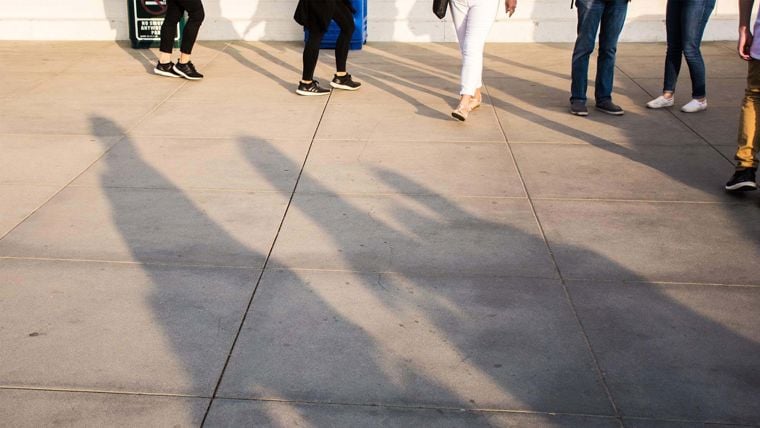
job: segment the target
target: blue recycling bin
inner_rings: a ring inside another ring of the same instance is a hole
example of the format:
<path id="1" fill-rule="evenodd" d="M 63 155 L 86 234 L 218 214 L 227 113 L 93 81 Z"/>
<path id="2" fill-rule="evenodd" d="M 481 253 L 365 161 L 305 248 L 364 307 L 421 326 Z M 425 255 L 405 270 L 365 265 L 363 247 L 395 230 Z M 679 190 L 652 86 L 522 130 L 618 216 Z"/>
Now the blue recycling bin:
<path id="1" fill-rule="evenodd" d="M 367 12 L 368 0 L 351 0 L 352 5 L 356 12 L 354 15 L 355 29 L 354 33 L 351 38 L 350 49 L 355 50 L 360 50 L 367 40 L 368 32 L 368 25 Z M 334 49 L 337 43 L 337 39 L 341 30 L 336 23 L 332 21 L 320 44 L 320 49 Z M 308 29 L 305 32 L 305 41 L 308 40 L 309 34 Z"/>

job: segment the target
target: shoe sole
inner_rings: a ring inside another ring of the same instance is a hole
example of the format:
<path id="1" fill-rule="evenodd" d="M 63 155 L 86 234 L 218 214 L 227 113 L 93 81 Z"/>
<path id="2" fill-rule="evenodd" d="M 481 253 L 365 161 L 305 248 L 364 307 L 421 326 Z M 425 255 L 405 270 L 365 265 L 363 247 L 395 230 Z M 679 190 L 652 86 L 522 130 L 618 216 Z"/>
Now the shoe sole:
<path id="1" fill-rule="evenodd" d="M 571 110 L 570 109 L 570 113 L 574 115 L 583 117 L 588 116 L 588 112 L 579 112 Z"/>
<path id="2" fill-rule="evenodd" d="M 462 122 L 466 121 L 466 117 L 455 112 L 452 112 L 452 117 Z"/>
<path id="3" fill-rule="evenodd" d="M 186 79 L 191 80 L 202 80 L 202 78 L 196 77 L 191 77 L 181 71 L 176 68 L 172 69 L 180 76 Z"/>
<path id="4" fill-rule="evenodd" d="M 692 110 L 687 110 L 681 109 L 681 112 L 688 113 L 696 113 L 706 111 L 707 108 L 702 108 L 704 109 Z"/>
<path id="5" fill-rule="evenodd" d="M 154 74 L 166 77 L 177 78 L 179 78 L 182 77 L 174 73 L 168 72 L 154 68 Z"/>
<path id="6" fill-rule="evenodd" d="M 359 90 L 361 86 L 353 87 L 348 86 L 344 85 L 337 84 L 333 82 L 330 82 L 330 86 L 334 88 L 343 90 L 354 91 Z"/>
<path id="7" fill-rule="evenodd" d="M 596 110 L 603 112 L 610 115 L 616 116 L 620 116 L 624 115 L 624 111 L 612 111 L 596 107 Z"/>
<path id="8" fill-rule="evenodd" d="M 648 104 L 645 106 L 650 109 L 656 109 L 669 108 L 674 106 L 674 104 L 657 106 L 652 106 Z"/>
<path id="9" fill-rule="evenodd" d="M 757 184 L 753 182 L 747 181 L 743 182 L 737 183 L 731 186 L 725 186 L 726 191 L 738 191 L 740 192 L 757 190 Z"/>
<path id="10" fill-rule="evenodd" d="M 296 89 L 298 90 L 294 91 L 299 95 L 304 96 L 325 96 L 330 94 L 330 92 L 325 92 L 319 93 L 304 91 Z"/>

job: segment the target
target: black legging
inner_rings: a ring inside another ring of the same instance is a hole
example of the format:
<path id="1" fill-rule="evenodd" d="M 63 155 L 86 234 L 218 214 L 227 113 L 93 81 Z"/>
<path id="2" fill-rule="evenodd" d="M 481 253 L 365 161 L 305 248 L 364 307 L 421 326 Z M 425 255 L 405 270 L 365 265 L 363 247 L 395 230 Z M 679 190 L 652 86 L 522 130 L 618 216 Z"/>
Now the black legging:
<path id="1" fill-rule="evenodd" d="M 188 19 L 184 27 L 181 43 L 181 52 L 190 56 L 201 25 L 205 17 L 205 13 L 201 0 L 167 0 L 167 10 L 161 30 L 161 36 L 160 51 L 166 53 L 172 53 L 177 25 L 186 10 L 188 14 Z"/>
<path id="2" fill-rule="evenodd" d="M 336 67 L 338 72 L 345 72 L 351 38 L 355 29 L 355 25 L 352 13 L 348 6 L 341 1 L 337 1 L 334 14 L 332 18 L 340 28 L 340 32 L 337 42 L 335 51 L 336 59 Z M 302 80 L 307 81 L 313 80 L 313 75 L 317 64 L 319 53 L 319 49 L 324 33 L 310 31 L 308 40 L 303 53 L 303 71 Z"/>

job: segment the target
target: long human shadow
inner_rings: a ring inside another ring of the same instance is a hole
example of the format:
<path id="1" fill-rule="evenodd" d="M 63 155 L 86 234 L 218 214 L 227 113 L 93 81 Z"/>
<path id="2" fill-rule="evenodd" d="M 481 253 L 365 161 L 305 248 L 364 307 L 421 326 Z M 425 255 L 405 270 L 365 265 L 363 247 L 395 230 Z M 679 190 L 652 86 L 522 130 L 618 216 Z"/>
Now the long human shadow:
<path id="1" fill-rule="evenodd" d="M 366 241 L 370 237 L 398 248 L 413 248 L 423 252 L 425 242 L 431 236 L 422 236 L 414 231 L 445 230 L 463 223 L 477 223 L 482 230 L 508 234 L 521 251 L 533 244 L 543 245 L 541 238 L 521 231 L 511 226 L 490 221 L 469 212 L 456 202 L 396 172 L 376 166 L 372 173 L 380 182 L 399 191 L 398 198 L 427 207 L 425 214 L 400 202 L 393 205 L 392 223 L 379 220 L 307 174 L 302 174 L 301 181 L 309 189 L 304 193 L 297 193 L 289 209 L 303 215 L 331 240 L 337 249 L 351 249 L 360 241 L 375 247 Z M 621 295 L 631 293 L 644 305 L 652 305 L 645 309 L 629 303 L 621 304 L 618 310 L 640 310 L 647 314 L 646 321 L 630 315 L 600 315 L 607 323 L 585 328 L 593 331 L 592 341 L 605 333 L 607 328 L 638 337 L 649 334 L 652 341 L 662 340 L 652 332 L 664 325 L 685 333 L 671 346 L 661 344 L 645 350 L 645 354 L 629 356 L 634 361 L 669 361 L 674 370 L 683 371 L 683 383 L 707 384 L 714 380 L 716 371 L 729 379 L 737 377 L 737 367 L 756 391 L 760 391 L 760 383 L 752 380 L 752 367 L 747 367 L 747 359 L 713 358 L 717 355 L 758 355 L 760 344 L 705 316 L 655 286 L 637 284 L 625 288 Z M 546 379 L 536 375 L 528 381 L 498 375 L 493 362 L 487 355 L 472 355 L 473 343 L 452 320 L 468 310 L 454 300 L 431 305 L 429 294 L 417 306 L 422 318 L 433 320 L 435 335 L 448 339 L 449 348 L 438 352 L 449 357 L 467 355 L 471 371 L 479 374 L 485 387 L 493 387 L 495 392 L 514 397 L 524 405 L 523 409 L 550 412 L 559 410 L 548 403 L 558 391 L 566 391 L 568 386 L 560 376 Z M 664 396 L 685 398 L 693 409 L 710 409 L 714 407 L 716 395 L 693 388 L 686 388 L 680 383 L 660 385 Z M 553 244 L 553 250 L 573 253 L 577 259 L 615 266 L 635 283 L 648 282 L 602 255 L 585 248 Z M 342 255 L 348 270 L 366 272 L 382 270 L 381 264 L 367 264 L 367 253 L 343 250 Z M 515 347 L 500 348 L 508 354 L 524 352 L 532 338 L 527 334 L 519 339 L 500 335 L 497 326 L 487 332 L 470 331 L 471 335 L 515 341 Z M 422 276 L 431 275 L 430 266 L 420 265 L 421 275 L 414 274 L 415 266 L 403 266 L 395 274 L 406 284 L 416 284 L 424 290 Z M 465 386 L 451 385 L 429 372 L 428 383 L 435 386 L 438 394 L 443 388 L 449 396 L 461 401 Z M 240 148 L 255 170 L 267 175 L 266 162 L 242 138 Z M 365 286 L 362 292 L 370 292 L 392 315 L 399 304 L 380 289 Z M 605 362 L 615 363 L 614 354 L 626 351 L 627 341 L 614 339 L 609 346 L 602 345 Z M 698 380 L 688 369 L 688 363 L 694 359 L 695 349 L 699 349 L 699 363 L 710 366 L 711 371 Z M 582 321 L 592 312 L 609 310 L 587 294 L 582 303 L 589 311 L 580 315 Z M 368 216 L 373 220 L 364 225 L 367 236 L 358 235 L 344 224 Z M 418 391 L 416 398 L 430 405 L 430 396 L 412 383 L 398 387 L 398 392 Z M 479 272 L 449 273 L 451 277 L 475 277 L 492 274 L 487 267 L 479 266 Z M 488 299 L 488 293 L 480 289 L 477 280 L 468 284 L 473 295 Z M 740 414 L 734 421 L 747 421 L 748 408 L 745 402 L 736 407 Z M 374 349 L 387 347 L 395 338 L 389 337 L 384 341 L 374 336 Z M 575 282 L 569 292 L 582 295 L 585 291 L 583 282 Z M 551 371 L 554 364 L 566 363 L 560 358 L 547 361 L 544 369 Z M 465 252 L 458 257 L 465 261 L 483 254 Z M 536 356 L 552 352 L 537 345 L 533 350 Z M 657 374 L 643 374 L 647 381 L 656 381 Z M 368 329 L 360 320 L 354 319 L 359 328 Z M 326 200 L 327 204 L 313 203 L 315 198 Z M 506 255 L 516 248 L 501 248 Z M 608 299 L 612 303 L 620 303 L 620 297 Z M 626 388 L 624 381 L 617 383 L 616 388 Z M 686 416 L 660 413 L 661 417 Z M 404 192 L 428 197 L 404 196 Z M 519 371 L 521 366 L 510 366 L 510 370 Z M 381 251 L 374 255 L 379 259 L 385 256 Z M 571 362 L 564 370 L 568 372 L 573 369 Z M 269 184 L 278 187 L 273 176 Z M 755 415 L 760 418 L 760 409 L 755 409 Z M 411 304 L 415 304 L 415 297 L 410 295 Z M 280 152 L 281 162 L 288 162 Z M 612 374 L 622 377 L 632 373 Z M 277 148 L 272 145 L 270 149 L 277 154 Z M 504 346 L 496 340 L 495 347 Z M 280 260 L 286 267 L 288 260 Z M 282 192 L 290 190 L 280 186 Z M 392 263 L 387 270 L 394 270 Z"/>
<path id="2" fill-rule="evenodd" d="M 131 138 L 127 137 L 118 143 L 119 161 L 107 155 L 103 161 L 106 167 L 101 176 L 102 189 L 111 206 L 113 223 L 130 252 L 133 259 L 152 281 L 152 291 L 146 303 L 170 346 L 177 363 L 183 367 L 188 385 L 177 391 L 163 391 L 159 382 L 152 386 L 155 393 L 175 393 L 211 397 L 222 374 L 222 370 L 245 311 L 257 283 L 257 273 L 262 267 L 267 254 L 251 248 L 227 231 L 224 225 L 219 224 L 207 213 L 208 196 L 195 198 L 178 187 L 143 159 Z M 370 337 L 353 336 L 354 344 L 360 352 L 354 355 L 363 363 L 364 374 L 380 380 L 386 376 L 384 368 L 371 362 L 382 352 Z M 149 189 L 114 186 L 126 175 L 137 176 L 151 184 Z M 331 319 L 344 319 L 344 315 L 326 303 L 311 311 Z M 118 125 L 104 117 L 92 117 L 92 134 L 105 140 L 98 132 L 106 122 L 117 129 Z M 276 384 L 259 386 L 275 396 L 287 395 Z M 286 157 L 273 160 L 285 168 L 299 168 Z M 428 384 L 422 376 L 418 382 L 430 391 L 436 388 L 434 381 Z M 288 195 L 288 186 L 278 182 L 284 197 Z M 294 289 L 308 290 L 308 283 L 300 283 Z M 247 142 L 249 146 L 264 144 L 256 140 Z M 446 390 L 439 390 L 437 394 L 446 395 Z M 271 425 L 276 426 L 278 421 L 272 418 Z M 281 373 L 285 378 L 293 373 Z"/>

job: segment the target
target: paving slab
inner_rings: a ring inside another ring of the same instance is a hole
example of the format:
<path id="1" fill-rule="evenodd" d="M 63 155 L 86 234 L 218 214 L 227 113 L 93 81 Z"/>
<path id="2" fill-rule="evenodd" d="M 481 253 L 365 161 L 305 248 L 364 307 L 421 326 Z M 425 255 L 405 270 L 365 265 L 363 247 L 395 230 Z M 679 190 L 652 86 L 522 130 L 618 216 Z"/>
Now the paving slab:
<path id="1" fill-rule="evenodd" d="M 322 115 L 328 97 L 302 97 L 290 92 L 275 102 L 267 100 L 266 109 L 261 102 L 251 99 L 226 102 L 220 100 L 193 103 L 193 109 L 187 109 L 187 103 L 182 101 L 167 101 L 131 131 L 134 136 L 161 136 L 191 138 L 217 138 L 221 137 L 275 139 L 310 139 L 313 135 Z M 204 82 L 194 82 L 199 85 Z M 211 123 L 208 118 L 214 118 Z M 182 112 L 180 118 L 178 111 Z"/>
<path id="2" fill-rule="evenodd" d="M 716 145 L 715 148 L 720 151 L 725 158 L 731 162 L 731 165 L 735 165 L 735 156 L 737 149 L 737 144 L 731 145 Z M 733 172 L 729 168 L 728 176 Z"/>
<path id="3" fill-rule="evenodd" d="M 132 187 L 143 188 L 216 189 L 262 191 L 276 191 L 293 188 L 309 147 L 309 140 L 274 140 L 270 141 L 253 138 L 188 138 L 137 136 L 113 147 L 105 157 L 74 182 L 75 186 Z M 251 159 L 256 159 L 256 168 L 252 168 Z"/>
<path id="4" fill-rule="evenodd" d="M 444 195 L 511 197 L 526 197 L 525 193 L 508 149 L 505 144 L 484 144 L 435 142 L 397 143 L 378 141 L 357 142 L 353 141 L 317 141 L 312 148 L 297 192 L 306 193 L 332 192 L 337 193 L 398 193 Z"/>
<path id="5" fill-rule="evenodd" d="M 682 114 L 678 118 L 697 133 L 710 144 L 715 145 L 736 145 L 739 126 L 741 97 L 735 106 L 720 106 L 709 109 L 708 114 L 698 114 L 692 115 Z"/>
<path id="6" fill-rule="evenodd" d="M 261 267 L 270 248 L 286 207 L 287 199 L 275 193 L 227 192 L 201 191 L 188 193 L 177 190 L 163 189 L 98 188 L 71 187 L 64 190 L 10 234 L 0 241 L 0 255 L 4 256 L 163 263 Z"/>
<path id="7" fill-rule="evenodd" d="M 710 422 L 688 421 L 666 421 L 643 418 L 623 418 L 624 426 L 628 428 L 691 428 L 695 427 L 710 428 L 752 428 L 758 425 L 730 424 L 725 424 Z"/>
<path id="8" fill-rule="evenodd" d="M 735 284 L 760 284 L 756 267 L 745 261 L 760 259 L 760 249 L 757 238 L 760 234 L 760 225 L 746 220 L 754 217 L 758 209 L 757 199 L 751 197 L 737 199 L 737 204 L 707 204 L 591 201 L 535 201 L 535 206 L 555 258 L 565 278 L 590 279 L 616 279 Z"/>
<path id="9" fill-rule="evenodd" d="M 563 291 L 558 281 L 492 278 L 428 277 L 345 273 L 272 271 L 265 274 L 221 385 L 220 398 L 256 398 L 347 403 L 529 410 L 610 415 L 611 409 Z"/>
<path id="10" fill-rule="evenodd" d="M 384 195 L 366 196 L 318 194 L 296 194 L 273 251 L 271 264 L 278 267 L 383 272 L 400 272 L 427 273 L 438 275 L 459 274 L 528 276 L 548 278 L 555 277 L 556 272 L 527 200 L 522 199 Z"/>
<path id="11" fill-rule="evenodd" d="M 512 148 L 529 192 L 532 198 L 626 199 L 673 201 L 736 201 L 731 196 L 726 195 L 720 183 L 730 169 L 730 165 L 721 154 L 708 145 L 664 146 L 655 146 L 600 144 L 594 145 L 542 144 L 514 144 Z"/>
<path id="12" fill-rule="evenodd" d="M 760 329 L 760 317 L 757 308 L 760 303 L 760 288 L 690 285 L 621 284 L 616 282 L 573 283 L 569 286 L 578 313 L 594 349 L 613 397 L 623 415 L 747 424 L 760 424 L 760 376 Z"/>
<path id="13" fill-rule="evenodd" d="M 47 73 L 32 73 L 17 71 L 4 73 L 4 83 L 0 89 L 0 99 L 5 100 L 13 100 L 23 96 L 50 77 Z"/>
<path id="14" fill-rule="evenodd" d="M 0 185 L 0 239 L 4 236 L 60 190 L 60 186 L 23 184 L 15 184 L 13 185 Z"/>
<path id="15" fill-rule="evenodd" d="M 153 426 L 196 427 L 200 425 L 208 403 L 208 399 L 173 397 L 139 396 L 135 395 L 19 390 L 0 390 L 0 416 L 6 425 L 21 428 L 34 428 L 44 426 L 69 427 L 94 426 Z"/>
<path id="16" fill-rule="evenodd" d="M 153 101 L 157 102 L 162 101 L 188 81 L 179 78 L 171 79 L 147 73 L 130 74 L 114 79 L 113 73 L 93 73 L 84 81 L 81 71 L 72 73 L 65 73 L 53 76 L 29 91 L 25 93 L 24 99 L 45 102 L 57 102 L 63 100 L 75 99 L 84 104 L 107 101 L 121 101 L 128 105 L 136 102 Z"/>
<path id="17" fill-rule="evenodd" d="M 385 105 L 393 105 L 399 102 L 413 106 L 420 104 L 434 105 L 441 102 L 450 103 L 457 103 L 460 86 L 454 79 L 432 75 L 425 78 L 413 76 L 403 76 L 395 75 L 392 71 L 382 72 L 374 68 L 364 69 L 356 68 L 353 74 L 356 80 L 361 81 L 363 85 L 359 91 L 334 91 L 329 104 L 351 109 L 356 104 L 362 104 L 373 103 Z M 490 103 L 486 93 L 482 107 L 486 109 L 490 108 Z"/>
<path id="18" fill-rule="evenodd" d="M 0 105 L 0 117 L 4 117 L 0 124 L 0 134 L 31 134 L 52 135 L 71 134 L 82 135 L 117 136 L 123 135 L 124 131 L 134 125 L 155 106 L 155 102 L 140 100 L 127 103 L 117 100 L 106 100 L 83 103 L 75 99 L 56 100 L 53 104 L 50 100 L 28 99 L 23 99 Z"/>
<path id="19" fill-rule="evenodd" d="M 64 186 L 79 175 L 93 163 L 111 146 L 118 141 L 120 137 L 108 137 L 98 138 L 86 135 L 76 136 L 46 135 L 0 135 L 0 151 L 4 154 L 0 159 L 0 184 L 38 184 Z"/>
<path id="20" fill-rule="evenodd" d="M 612 116 L 594 109 L 593 87 L 589 88 L 589 117 L 572 116 L 569 112 L 569 80 L 556 78 L 535 79 L 509 78 L 490 79 L 485 83 L 510 143 L 539 142 L 595 144 L 604 143 L 647 145 L 646 144 L 691 144 L 701 142 L 694 133 L 676 118 L 646 108 L 645 103 L 650 98 L 634 81 L 618 75 L 616 82 L 615 102 L 621 105 L 626 111 L 625 116 Z"/>
<path id="21" fill-rule="evenodd" d="M 269 427 L 315 426 L 346 427 L 350 426 L 373 427 L 406 427 L 415 426 L 448 428 L 471 427 L 475 428 L 518 427 L 572 427 L 605 428 L 619 427 L 617 421 L 611 418 L 579 416 L 493 412 L 475 412 L 452 410 L 428 409 L 414 409 L 362 406 L 343 406 L 234 400 L 216 400 L 213 404 L 205 425 L 209 427 L 233 427 L 246 426 Z"/>
<path id="22" fill-rule="evenodd" d="M 403 104 L 390 109 L 386 105 L 371 103 L 354 104 L 350 109 L 343 105 L 328 106 L 317 133 L 317 139 L 343 140 L 428 141 L 438 141 L 499 142 L 504 141 L 504 136 L 492 111 L 475 111 L 465 124 L 451 118 L 451 111 L 456 107 L 457 99 L 453 96 L 448 100 L 439 99 L 431 103 Z"/>
<path id="23" fill-rule="evenodd" d="M 212 394 L 258 276 L 259 270 L 237 269 L 186 268 L 124 264 L 14 260 L 0 260 L 0 325 L 0 340 L 5 345 L 0 348 L 0 386 L 171 394 L 188 394 L 208 396 Z"/>

